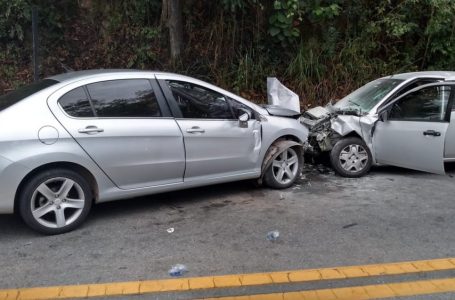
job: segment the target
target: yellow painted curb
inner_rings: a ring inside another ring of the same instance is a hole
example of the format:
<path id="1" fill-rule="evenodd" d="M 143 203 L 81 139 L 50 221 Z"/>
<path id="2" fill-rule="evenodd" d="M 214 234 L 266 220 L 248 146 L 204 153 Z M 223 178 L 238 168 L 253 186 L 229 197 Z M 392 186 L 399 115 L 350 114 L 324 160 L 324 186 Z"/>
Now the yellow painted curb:
<path id="1" fill-rule="evenodd" d="M 389 298 L 396 297 L 413 296 L 453 292 L 455 292 L 455 278 L 448 278 L 444 279 L 439 279 L 420 281 L 393 283 L 386 284 L 348 287 L 305 291 L 277 293 L 227 297 L 207 298 L 204 300 L 293 300 L 327 300 L 331 299 L 342 300 L 357 300 Z"/>
<path id="2" fill-rule="evenodd" d="M 220 288 L 254 286 L 287 283 L 300 283 L 313 281 L 346 279 L 388 275 L 397 275 L 455 269 L 455 258 L 438 259 L 368 265 L 327 268 L 260 273 L 200 277 L 188 278 L 106 283 L 43 287 L 22 288 L 16 289 L 0 290 L 0 299 L 14 299 L 18 300 L 29 299 L 56 299 L 79 298 L 142 294 L 162 292 L 173 292 Z"/>

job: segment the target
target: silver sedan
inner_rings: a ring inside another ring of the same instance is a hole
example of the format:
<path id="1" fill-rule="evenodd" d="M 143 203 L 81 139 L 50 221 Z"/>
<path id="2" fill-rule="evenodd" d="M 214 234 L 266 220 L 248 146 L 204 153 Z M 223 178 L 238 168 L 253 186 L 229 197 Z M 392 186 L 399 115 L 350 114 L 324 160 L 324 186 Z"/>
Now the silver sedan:
<path id="1" fill-rule="evenodd" d="M 116 70 L 93 70 L 67 73 L 51 77 L 17 90 L 0 98 L 0 192 L 0 213 L 18 213 L 31 228 L 46 234 L 56 234 L 70 231 L 82 223 L 89 213 L 92 203 L 96 203 L 211 184 L 247 179 L 258 179 L 273 188 L 286 188 L 292 185 L 301 171 L 303 160 L 302 144 L 307 140 L 308 130 L 298 121 L 299 113 L 278 107 L 261 107 L 222 89 L 194 78 L 168 73 Z"/>

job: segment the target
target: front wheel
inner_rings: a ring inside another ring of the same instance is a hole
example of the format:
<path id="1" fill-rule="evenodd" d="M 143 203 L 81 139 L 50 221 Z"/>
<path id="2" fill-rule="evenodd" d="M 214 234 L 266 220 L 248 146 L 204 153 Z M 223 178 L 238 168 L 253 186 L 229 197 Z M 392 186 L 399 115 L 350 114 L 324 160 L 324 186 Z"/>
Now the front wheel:
<path id="1" fill-rule="evenodd" d="M 287 148 L 274 159 L 264 175 L 264 180 L 267 185 L 272 188 L 278 189 L 282 189 L 290 187 L 296 180 L 300 174 L 302 170 L 303 161 L 303 157 L 299 151 L 292 148 Z"/>
<path id="2" fill-rule="evenodd" d="M 22 218 L 28 226 L 37 231 L 46 234 L 59 234 L 73 230 L 83 222 L 87 216 L 90 210 L 92 202 L 92 194 L 90 186 L 86 179 L 76 172 L 65 169 L 52 169 L 37 174 L 30 179 L 24 186 L 19 195 L 19 211 Z"/>
<path id="3" fill-rule="evenodd" d="M 342 139 L 337 142 L 331 151 L 330 156 L 331 163 L 336 172 L 340 175 L 344 177 L 356 178 L 365 175 L 370 170 L 372 163 L 372 155 L 367 145 L 360 138 L 354 137 Z"/>

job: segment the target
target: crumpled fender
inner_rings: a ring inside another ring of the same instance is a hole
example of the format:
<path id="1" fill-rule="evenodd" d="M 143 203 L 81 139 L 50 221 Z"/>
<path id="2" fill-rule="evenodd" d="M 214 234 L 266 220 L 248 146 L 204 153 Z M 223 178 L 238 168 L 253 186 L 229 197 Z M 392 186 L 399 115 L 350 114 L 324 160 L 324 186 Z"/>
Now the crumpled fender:
<path id="1" fill-rule="evenodd" d="M 331 126 L 332 130 L 333 130 L 342 136 L 344 136 L 354 131 L 355 132 L 361 136 L 363 136 L 358 116 L 345 115 L 347 116 L 338 116 L 335 118 L 331 120 Z"/>
<path id="2" fill-rule="evenodd" d="M 342 136 L 346 136 L 352 132 L 356 132 L 362 138 L 369 148 L 374 158 L 374 151 L 372 141 L 373 128 L 378 119 L 377 115 L 368 115 L 360 117 L 356 116 L 348 115 L 338 115 L 337 117 L 331 120 L 331 129 Z"/>
<path id="3" fill-rule="evenodd" d="M 266 171 L 272 163 L 275 158 L 279 155 L 285 150 L 291 147 L 297 146 L 302 147 L 302 152 L 303 150 L 303 145 L 294 141 L 288 140 L 286 140 L 282 139 L 284 140 L 279 140 L 273 143 L 267 151 L 267 152 L 263 161 L 261 169 L 261 180 L 264 175 Z"/>

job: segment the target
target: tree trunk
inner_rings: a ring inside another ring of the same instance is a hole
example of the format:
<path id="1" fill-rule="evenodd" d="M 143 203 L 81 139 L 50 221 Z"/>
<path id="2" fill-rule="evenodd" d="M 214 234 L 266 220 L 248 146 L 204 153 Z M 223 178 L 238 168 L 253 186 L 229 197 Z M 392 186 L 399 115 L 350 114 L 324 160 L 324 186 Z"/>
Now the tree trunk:
<path id="1" fill-rule="evenodd" d="M 182 0 L 163 0 L 163 9 L 166 1 L 168 21 L 167 24 L 169 29 L 171 57 L 172 61 L 175 61 L 180 58 L 181 53 L 183 44 L 182 5 Z M 162 12 L 164 12 L 164 8 Z"/>

